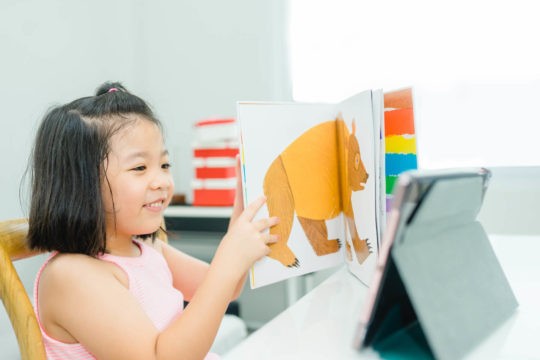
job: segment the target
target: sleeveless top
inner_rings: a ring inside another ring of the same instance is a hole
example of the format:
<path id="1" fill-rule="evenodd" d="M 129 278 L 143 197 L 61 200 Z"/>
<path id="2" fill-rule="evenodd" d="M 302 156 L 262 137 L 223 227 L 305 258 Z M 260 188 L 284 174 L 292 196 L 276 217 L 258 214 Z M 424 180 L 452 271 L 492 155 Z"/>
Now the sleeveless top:
<path id="1" fill-rule="evenodd" d="M 172 286 L 172 275 L 163 256 L 153 248 L 139 241 L 134 239 L 134 243 L 139 247 L 141 255 L 137 257 L 124 257 L 107 254 L 100 255 L 99 259 L 113 263 L 122 269 L 127 274 L 129 285 L 129 291 L 139 303 L 158 331 L 164 330 L 171 321 L 183 312 L 183 294 Z M 38 271 L 34 285 L 34 307 L 40 327 L 48 360 L 65 359 L 79 360 L 96 358 L 79 343 L 64 343 L 49 336 L 43 328 L 39 317 L 38 296 L 39 281 L 43 270 L 48 263 L 59 252 L 53 252 Z M 220 358 L 213 354 L 208 354 L 207 359 Z"/>

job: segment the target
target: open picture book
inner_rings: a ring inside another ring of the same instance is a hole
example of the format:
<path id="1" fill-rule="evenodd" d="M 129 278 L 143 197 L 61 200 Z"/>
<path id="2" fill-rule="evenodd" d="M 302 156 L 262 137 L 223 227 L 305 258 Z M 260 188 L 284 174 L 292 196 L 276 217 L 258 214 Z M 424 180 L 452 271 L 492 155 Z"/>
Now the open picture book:
<path id="1" fill-rule="evenodd" d="M 353 274 L 368 285 L 375 268 L 381 236 L 386 224 L 386 210 L 391 200 L 393 182 L 401 171 L 417 168 L 412 93 L 410 88 L 384 94 L 381 90 L 369 90 L 353 96 L 337 104 L 253 102 L 238 102 L 237 113 L 240 131 L 242 172 L 244 202 L 248 204 L 263 194 L 268 198 L 266 203 L 256 217 L 278 216 L 280 220 L 279 224 L 271 228 L 270 232 L 279 236 L 278 242 L 272 245 L 270 254 L 256 263 L 249 274 L 251 287 L 256 288 L 289 278 L 345 263 Z"/>

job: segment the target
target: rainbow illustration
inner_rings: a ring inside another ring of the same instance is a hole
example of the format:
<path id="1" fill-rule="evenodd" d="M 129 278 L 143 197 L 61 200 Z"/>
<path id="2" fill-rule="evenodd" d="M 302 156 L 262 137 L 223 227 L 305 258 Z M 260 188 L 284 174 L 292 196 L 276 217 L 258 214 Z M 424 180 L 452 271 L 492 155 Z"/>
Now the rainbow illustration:
<path id="1" fill-rule="evenodd" d="M 416 139 L 414 121 L 412 90 L 411 88 L 408 88 L 390 92 L 384 94 L 384 125 L 385 147 L 385 171 L 386 193 L 386 208 L 388 212 L 391 208 L 392 194 L 398 175 L 404 171 L 418 168 L 417 162 Z"/>

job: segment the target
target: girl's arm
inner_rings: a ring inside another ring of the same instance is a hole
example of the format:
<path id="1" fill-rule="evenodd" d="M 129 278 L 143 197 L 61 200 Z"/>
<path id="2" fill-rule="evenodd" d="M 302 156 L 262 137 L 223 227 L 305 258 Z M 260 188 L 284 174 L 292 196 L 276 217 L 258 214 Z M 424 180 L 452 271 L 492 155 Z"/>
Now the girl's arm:
<path id="1" fill-rule="evenodd" d="M 173 285 L 182 292 L 186 300 L 190 301 L 199 285 L 201 284 L 205 277 L 209 267 L 207 263 L 192 257 L 166 244 L 161 244 L 163 254 L 167 262 L 173 276 Z M 243 191 L 241 178 L 240 159 L 237 155 L 236 162 L 236 169 L 237 179 L 235 197 L 233 208 L 229 224 L 229 229 L 238 219 L 244 210 Z M 237 299 L 242 292 L 247 276 L 247 271 L 239 281 L 236 286 L 231 301 Z M 189 272 L 185 271 L 189 268 Z"/>
<path id="2" fill-rule="evenodd" d="M 224 237 L 202 281 L 182 315 L 174 319 L 170 325 L 161 332 L 156 329 L 144 311 L 127 288 L 125 275 L 113 265 L 84 255 L 72 254 L 61 255 L 49 263 L 40 280 L 40 295 L 47 303 L 40 302 L 40 319 L 48 325 L 47 330 L 55 334 L 61 333 L 72 342 L 79 342 L 99 359 L 203 359 L 210 349 L 224 314 L 237 285 L 254 261 L 269 253 L 268 244 L 274 242 L 272 236 L 263 234 L 264 230 L 275 224 L 274 218 L 252 221 L 255 214 L 265 201 L 261 198 L 246 208 Z"/>
<path id="3" fill-rule="evenodd" d="M 203 357 L 212 344 L 226 309 L 239 283 L 244 277 L 247 271 L 255 261 L 269 253 L 268 244 L 275 242 L 275 237 L 262 232 L 277 223 L 277 218 L 264 219 L 251 222 L 253 218 L 265 201 L 263 197 L 249 205 L 246 209 L 231 225 L 227 233 L 220 244 L 202 282 L 181 317 L 159 336 L 156 352 L 172 356 L 179 356 L 172 351 L 171 345 L 179 341 L 179 333 L 188 331 L 184 340 L 198 349 L 204 349 L 198 356 Z"/>
<path id="4" fill-rule="evenodd" d="M 163 243 L 157 245 L 161 246 L 161 251 L 173 276 L 173 286 L 177 289 L 181 291 L 186 301 L 190 301 L 198 288 L 204 280 L 209 269 L 209 264 L 203 261 L 186 254 L 168 244 Z M 236 300 L 242 292 L 247 276 L 247 271 L 238 282 L 236 286 L 230 301 Z"/>
<path id="5" fill-rule="evenodd" d="M 161 248 L 162 253 L 173 276 L 173 286 L 180 291 L 181 291 L 186 301 L 191 301 L 197 289 L 201 285 L 205 278 L 209 269 L 209 264 L 203 261 L 186 254 L 168 244 L 160 242 L 156 242 Z"/>

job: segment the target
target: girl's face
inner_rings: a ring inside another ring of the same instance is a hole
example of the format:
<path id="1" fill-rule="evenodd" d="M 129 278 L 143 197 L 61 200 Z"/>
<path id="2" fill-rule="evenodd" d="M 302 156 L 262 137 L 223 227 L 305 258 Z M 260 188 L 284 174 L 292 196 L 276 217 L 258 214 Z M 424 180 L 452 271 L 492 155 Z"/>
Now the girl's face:
<path id="1" fill-rule="evenodd" d="M 102 189 L 107 215 L 107 238 L 130 238 L 134 235 L 150 234 L 158 230 L 163 218 L 163 212 L 170 202 L 174 189 L 174 185 L 170 171 L 168 153 L 164 147 L 162 135 L 158 127 L 153 123 L 143 118 L 137 118 L 135 122 L 127 126 L 115 134 L 110 141 L 110 152 L 104 165 L 108 182 L 104 178 Z"/>

